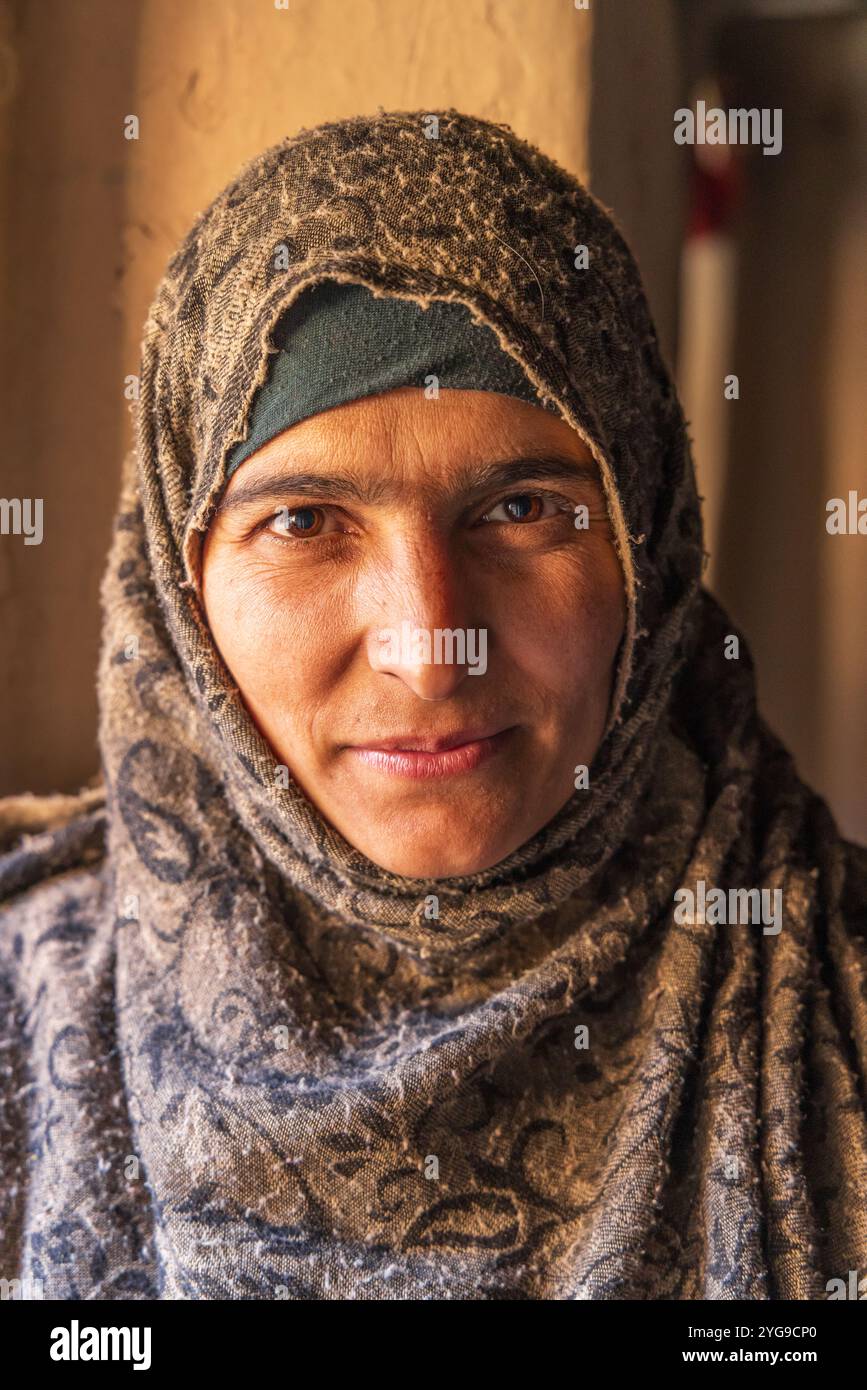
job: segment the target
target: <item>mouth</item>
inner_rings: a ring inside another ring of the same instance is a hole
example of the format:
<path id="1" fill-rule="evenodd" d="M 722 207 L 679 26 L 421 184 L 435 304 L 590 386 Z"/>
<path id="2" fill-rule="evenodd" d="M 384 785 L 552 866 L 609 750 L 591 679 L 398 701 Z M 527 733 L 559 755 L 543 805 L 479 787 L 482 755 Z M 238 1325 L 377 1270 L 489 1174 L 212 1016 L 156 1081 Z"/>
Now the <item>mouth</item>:
<path id="1" fill-rule="evenodd" d="M 383 740 L 372 741 L 362 746 L 349 746 L 348 751 L 362 763 L 379 771 L 410 778 L 429 778 L 469 772 L 501 751 L 515 731 L 516 725 L 492 733 L 470 730 L 462 730 L 436 738 L 419 735 L 407 734 Z"/>

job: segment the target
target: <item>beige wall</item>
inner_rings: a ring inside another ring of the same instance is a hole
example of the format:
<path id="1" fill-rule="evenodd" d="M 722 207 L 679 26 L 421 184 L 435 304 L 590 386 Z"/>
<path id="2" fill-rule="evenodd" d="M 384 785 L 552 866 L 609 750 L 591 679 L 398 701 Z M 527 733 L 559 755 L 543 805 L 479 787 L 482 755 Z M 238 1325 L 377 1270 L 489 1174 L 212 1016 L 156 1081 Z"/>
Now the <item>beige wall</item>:
<path id="1" fill-rule="evenodd" d="M 98 636 L 98 592 L 127 420 L 121 380 L 126 369 L 123 278 L 126 181 L 131 152 L 120 137 L 120 119 L 135 83 L 137 6 L 100 3 L 82 5 L 11 3 L 0 6 L 2 93 L 0 109 L 0 286 L 4 318 L 0 340 L 0 416 L 3 426 L 0 496 L 44 499 L 44 541 L 27 547 L 21 537 L 0 536 L 0 647 L 4 674 L 0 791 L 73 789 L 96 768 L 94 675 Z"/>
<path id="2" fill-rule="evenodd" d="M 591 15 L 558 0 L 439 0 L 435 6 L 395 0 L 291 0 L 286 11 L 265 0 L 0 0 L 0 272 L 4 313 L 0 370 L 4 435 L 0 496 L 44 498 L 45 536 L 42 546 L 25 547 L 20 537 L 0 537 L 0 649 L 7 676 L 0 750 L 0 792 L 74 789 L 97 769 L 94 677 L 99 639 L 98 586 L 111 525 L 120 461 L 130 441 L 123 379 L 137 370 L 141 324 L 164 264 L 194 218 L 246 160 L 299 127 L 378 109 L 455 107 L 508 124 L 580 176 L 585 176 Z M 131 113 L 140 117 L 140 140 L 123 139 L 123 119 Z"/>
<path id="3" fill-rule="evenodd" d="M 610 2 L 595 6 L 591 51 L 591 105 L 588 130 L 590 184 L 596 196 L 611 210 L 637 258 L 664 355 L 672 367 L 676 358 L 678 273 L 686 210 L 687 179 L 683 150 L 671 139 L 673 111 L 685 103 L 685 91 L 676 0 L 645 0 L 641 3 Z"/>

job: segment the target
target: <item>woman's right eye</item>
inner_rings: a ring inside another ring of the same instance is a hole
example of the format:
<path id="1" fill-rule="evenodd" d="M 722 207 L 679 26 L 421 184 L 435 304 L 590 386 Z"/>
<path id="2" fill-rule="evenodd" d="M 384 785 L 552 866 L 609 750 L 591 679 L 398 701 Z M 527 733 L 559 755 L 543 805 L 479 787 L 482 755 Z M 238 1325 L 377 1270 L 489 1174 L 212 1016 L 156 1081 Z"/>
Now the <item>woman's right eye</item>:
<path id="1" fill-rule="evenodd" d="M 321 531 L 324 524 L 325 514 L 323 508 L 311 507 L 295 508 L 281 507 L 266 522 L 266 529 L 271 530 L 281 537 L 301 540 L 318 535 Z"/>

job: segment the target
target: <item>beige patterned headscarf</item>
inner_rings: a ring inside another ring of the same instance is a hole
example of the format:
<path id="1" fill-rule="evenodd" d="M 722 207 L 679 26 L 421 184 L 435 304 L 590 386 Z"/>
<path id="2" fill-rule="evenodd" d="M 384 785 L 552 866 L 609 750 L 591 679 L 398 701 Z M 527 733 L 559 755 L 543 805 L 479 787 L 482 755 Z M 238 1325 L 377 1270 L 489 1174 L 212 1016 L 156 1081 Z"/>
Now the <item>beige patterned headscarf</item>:
<path id="1" fill-rule="evenodd" d="M 867 1267 L 867 966 L 864 931 L 867 853 L 841 841 L 829 812 L 758 717 L 747 643 L 701 585 L 702 531 L 687 435 L 631 255 L 607 213 L 574 178 L 503 126 L 448 111 L 384 113 L 305 130 L 256 158 L 199 218 L 169 265 L 145 327 L 136 428 L 103 594 L 105 625 L 99 684 L 106 805 L 6 806 L 0 949 L 11 1017 L 2 1137 L 3 1269 L 44 1282 L 47 1296 L 105 1298 L 826 1298 L 828 1280 Z M 225 479 L 227 451 L 245 436 L 252 398 L 267 376 L 275 324 L 304 289 L 324 278 L 367 285 L 376 295 L 463 302 L 593 451 L 603 479 L 629 605 L 610 723 L 585 789 L 520 850 L 481 874 L 429 882 L 388 874 L 346 842 L 278 770 L 217 653 L 197 594 L 201 542 Z M 781 892 L 781 928 L 675 911 L 679 893 L 713 889 Z"/>

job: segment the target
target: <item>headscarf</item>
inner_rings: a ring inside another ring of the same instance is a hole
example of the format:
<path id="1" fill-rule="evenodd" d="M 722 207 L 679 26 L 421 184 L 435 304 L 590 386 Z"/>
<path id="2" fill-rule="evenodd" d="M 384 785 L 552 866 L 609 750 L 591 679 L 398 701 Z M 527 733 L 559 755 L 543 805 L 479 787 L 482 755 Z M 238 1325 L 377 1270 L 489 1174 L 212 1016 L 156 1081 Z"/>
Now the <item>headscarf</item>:
<path id="1" fill-rule="evenodd" d="M 2 957 L 14 1024 L 4 1058 L 4 1261 L 56 1297 L 542 1299 L 825 1298 L 828 1279 L 867 1268 L 865 1069 L 867 1062 L 864 917 L 867 853 L 841 841 L 829 811 L 758 716 L 748 644 L 701 584 L 703 535 L 687 434 L 632 257 L 610 216 L 576 179 L 507 127 L 451 111 L 385 112 L 305 129 L 254 159 L 199 217 L 170 263 L 145 326 L 136 425 L 103 593 L 104 637 L 99 679 L 105 806 L 37 813 L 3 860 Z M 276 765 L 218 654 L 197 596 L 201 544 L 274 347 L 273 328 L 304 289 L 324 279 L 367 285 L 378 296 L 463 303 L 586 443 L 599 465 L 629 606 L 608 727 L 583 787 L 542 830 L 501 862 L 477 874 L 428 882 L 387 873 L 342 839 Z M 676 894 L 698 886 L 783 892 L 783 929 L 678 915 Z"/>

